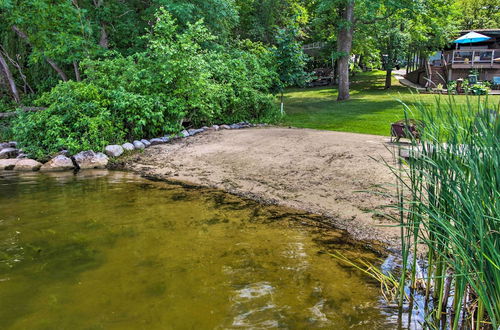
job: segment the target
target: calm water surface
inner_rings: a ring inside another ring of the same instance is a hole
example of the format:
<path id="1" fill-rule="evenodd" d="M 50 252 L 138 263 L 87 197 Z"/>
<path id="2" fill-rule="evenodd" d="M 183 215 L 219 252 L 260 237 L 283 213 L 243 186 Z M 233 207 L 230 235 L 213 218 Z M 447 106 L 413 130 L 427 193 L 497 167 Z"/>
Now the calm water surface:
<path id="1" fill-rule="evenodd" d="M 324 251 L 340 250 L 350 256 L 358 256 L 376 262 L 376 256 L 348 242 L 342 233 L 312 226 L 316 219 L 293 210 L 262 205 L 214 190 L 185 188 L 175 185 L 148 181 L 128 173 L 91 171 L 74 174 L 41 175 L 35 174 L 20 175 L 0 173 L 0 329 L 230 329 L 249 328 L 316 329 L 391 329 L 394 315 L 382 308 L 379 287 L 357 271 L 341 265 Z"/>

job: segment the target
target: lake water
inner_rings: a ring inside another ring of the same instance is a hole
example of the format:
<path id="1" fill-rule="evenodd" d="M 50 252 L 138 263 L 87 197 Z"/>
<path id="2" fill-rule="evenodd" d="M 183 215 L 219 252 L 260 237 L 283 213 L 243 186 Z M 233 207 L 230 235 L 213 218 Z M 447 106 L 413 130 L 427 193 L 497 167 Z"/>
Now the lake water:
<path id="1" fill-rule="evenodd" d="M 90 171 L 77 174 L 28 174 L 0 173 L 0 329 L 272 329 L 386 329 L 394 327 L 394 312 L 383 308 L 379 286 L 360 272 L 345 266 L 325 252 L 340 251 L 351 258 L 360 257 L 375 263 L 380 262 L 376 255 L 349 241 L 343 233 L 314 225 L 325 219 L 293 210 L 263 205 L 215 190 L 188 188 L 166 183 L 148 181 L 132 174 L 120 172 Z"/>

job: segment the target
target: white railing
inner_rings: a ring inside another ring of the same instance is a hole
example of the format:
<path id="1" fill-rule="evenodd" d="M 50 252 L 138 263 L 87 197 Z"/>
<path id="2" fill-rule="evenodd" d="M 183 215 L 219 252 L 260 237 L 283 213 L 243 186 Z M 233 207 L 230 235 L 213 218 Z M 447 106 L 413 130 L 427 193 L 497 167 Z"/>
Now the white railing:
<path id="1" fill-rule="evenodd" d="M 497 57 L 500 57 L 500 50 L 484 49 L 470 50 L 455 50 L 452 55 L 451 62 L 453 64 L 468 64 L 472 65 L 479 64 L 489 64 L 492 66 L 498 61 Z M 500 62 L 497 63 L 500 64 Z"/>
<path id="2" fill-rule="evenodd" d="M 303 50 L 321 49 L 325 47 L 326 46 L 326 42 L 314 42 L 316 43 L 307 44 L 303 46 Z"/>

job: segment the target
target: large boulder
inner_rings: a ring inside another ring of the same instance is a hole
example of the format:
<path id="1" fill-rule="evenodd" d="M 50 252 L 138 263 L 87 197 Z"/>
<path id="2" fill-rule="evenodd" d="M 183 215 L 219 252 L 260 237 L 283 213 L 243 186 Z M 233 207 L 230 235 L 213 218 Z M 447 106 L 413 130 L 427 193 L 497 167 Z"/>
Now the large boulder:
<path id="1" fill-rule="evenodd" d="M 147 149 L 150 145 L 151 147 L 151 145 L 150 141 L 146 140 L 147 139 L 143 139 L 139 141 L 142 142 L 145 146 Z"/>
<path id="2" fill-rule="evenodd" d="M 73 162 L 77 165 L 79 169 L 103 169 L 107 166 L 109 159 L 105 154 L 101 153 L 96 153 L 93 151 L 83 151 L 73 156 Z"/>
<path id="3" fill-rule="evenodd" d="M 181 137 L 188 137 L 190 135 L 188 131 L 186 130 L 184 130 L 180 132 L 179 135 Z"/>
<path id="4" fill-rule="evenodd" d="M 131 151 L 135 150 L 135 148 L 133 144 L 129 143 L 124 143 L 122 146 L 122 147 L 124 150 L 125 151 Z"/>
<path id="5" fill-rule="evenodd" d="M 122 146 L 118 145 L 109 145 L 105 147 L 105 154 L 110 157 L 117 157 L 121 156 L 124 152 L 124 148 Z"/>
<path id="6" fill-rule="evenodd" d="M 211 128 L 216 131 L 220 130 L 219 129 L 219 125 L 213 125 Z"/>
<path id="7" fill-rule="evenodd" d="M 75 168 L 73 161 L 69 158 L 63 155 L 58 155 L 50 160 L 46 163 L 41 166 L 40 171 L 44 171 L 48 172 L 53 171 L 62 171 L 71 170 Z"/>
<path id="8" fill-rule="evenodd" d="M 19 152 L 19 150 L 11 147 L 9 147 L 1 150 L 0 151 L 0 159 L 4 159 L 15 158 L 18 156 Z"/>
<path id="9" fill-rule="evenodd" d="M 219 128 L 221 130 L 231 129 L 232 128 L 228 125 L 227 125 L 223 124 L 225 125 L 220 125 Z"/>
<path id="10" fill-rule="evenodd" d="M 0 170 L 13 170 L 18 161 L 21 161 L 18 159 L 0 159 Z"/>
<path id="11" fill-rule="evenodd" d="M 39 162 L 32 159 L 19 159 L 15 165 L 14 168 L 15 171 L 37 171 L 41 168 L 42 164 L 42 163 Z"/>
<path id="12" fill-rule="evenodd" d="M 136 140 L 137 141 L 133 141 L 133 144 L 135 149 L 140 149 L 138 150 L 144 149 L 146 148 L 144 144 L 140 141 Z"/>

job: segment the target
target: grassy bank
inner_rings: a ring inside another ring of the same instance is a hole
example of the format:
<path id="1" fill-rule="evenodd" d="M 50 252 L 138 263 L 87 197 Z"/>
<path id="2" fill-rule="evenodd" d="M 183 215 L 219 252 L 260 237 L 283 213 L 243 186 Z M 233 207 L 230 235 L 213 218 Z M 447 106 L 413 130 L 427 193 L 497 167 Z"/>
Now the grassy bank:
<path id="1" fill-rule="evenodd" d="M 402 119 L 403 109 L 400 100 L 411 106 L 419 101 L 425 104 L 433 104 L 437 95 L 426 94 L 418 95 L 414 94 L 407 88 L 400 85 L 395 78 L 393 82 L 394 87 L 389 90 L 384 89 L 385 72 L 379 71 L 359 74 L 353 78 L 351 88 L 351 99 L 343 102 L 337 102 L 337 89 L 333 87 L 328 87 L 301 89 L 289 89 L 285 95 L 285 110 L 287 114 L 282 124 L 296 127 L 382 135 L 388 135 L 390 130 L 390 123 Z M 456 96 L 456 102 L 464 105 L 467 101 L 465 96 Z M 500 102 L 500 96 L 490 96 L 490 102 L 497 104 Z"/>

